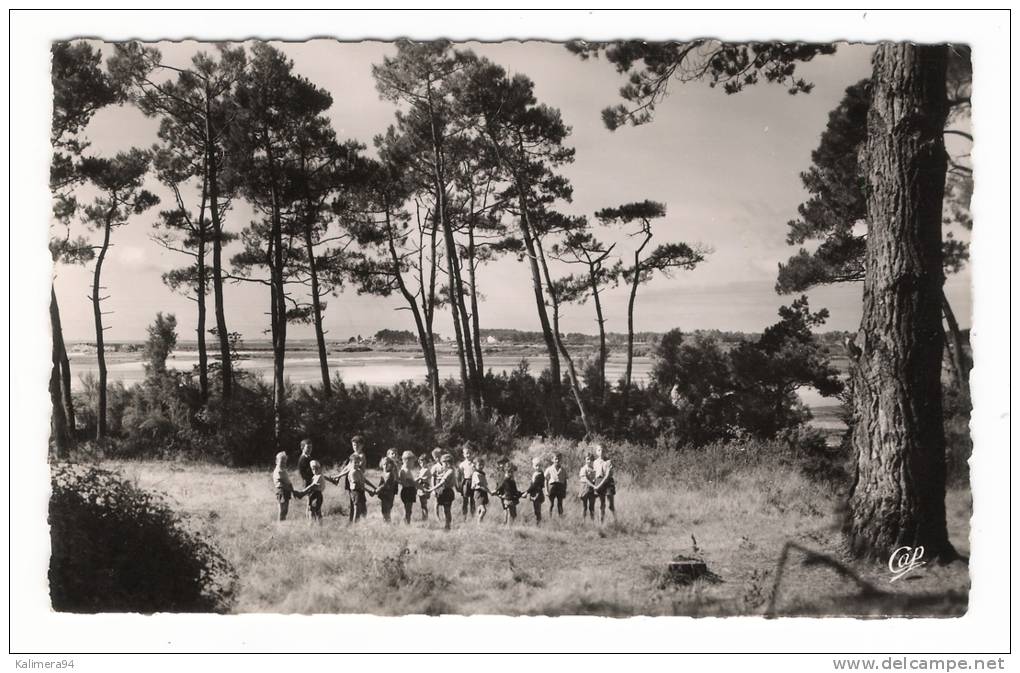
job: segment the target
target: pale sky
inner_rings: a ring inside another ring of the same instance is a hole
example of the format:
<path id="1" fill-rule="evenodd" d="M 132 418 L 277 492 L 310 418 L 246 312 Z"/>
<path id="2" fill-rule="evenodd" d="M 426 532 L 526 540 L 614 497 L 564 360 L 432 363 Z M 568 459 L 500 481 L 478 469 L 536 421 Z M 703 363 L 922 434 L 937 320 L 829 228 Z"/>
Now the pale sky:
<path id="1" fill-rule="evenodd" d="M 560 109 L 573 131 L 567 142 L 576 148 L 576 161 L 562 170 L 574 186 L 574 200 L 563 211 L 590 217 L 602 207 L 649 199 L 666 203 L 668 216 L 656 223 L 654 244 L 676 241 L 705 244 L 715 250 L 697 270 L 656 279 L 638 291 L 634 325 L 638 331 L 711 329 L 757 331 L 776 321 L 777 308 L 793 299 L 774 294 L 777 264 L 797 251 L 785 243 L 786 223 L 806 196 L 798 176 L 807 168 L 830 111 L 839 102 L 846 87 L 870 74 L 870 47 L 840 45 L 836 53 L 797 68 L 816 87 L 810 95 L 789 96 L 781 86 L 760 84 L 732 97 L 702 84 L 675 85 L 649 125 L 610 132 L 602 125 L 600 110 L 619 101 L 616 90 L 625 82 L 605 60 L 582 61 L 559 44 L 538 42 L 461 45 L 534 80 L 538 101 Z M 116 230 L 102 275 L 110 297 L 105 304 L 108 341 L 141 339 L 157 311 L 176 313 L 180 339 L 194 339 L 195 302 L 164 287 L 160 274 L 183 263 L 184 257 L 164 250 L 149 239 L 157 211 L 171 202 L 169 195 L 153 179 L 148 187 L 162 196 L 164 203 Z M 393 121 L 394 106 L 378 98 L 369 67 L 396 50 L 387 43 L 319 40 L 305 43 L 274 43 L 295 61 L 295 71 L 331 92 L 335 103 L 329 113 L 340 139 L 355 139 L 367 145 Z M 480 269 L 481 327 L 538 330 L 529 269 L 512 258 L 505 258 Z M 330 299 L 324 322 L 330 339 L 372 334 L 383 328 L 413 330 L 413 322 L 399 300 L 357 295 L 351 290 Z M 106 154 L 155 143 L 158 122 L 127 106 L 100 111 L 86 133 L 96 154 Z M 89 292 L 92 266 L 58 268 L 56 284 L 66 339 L 94 340 Z M 226 285 L 227 327 L 249 339 L 263 338 L 268 326 L 269 291 L 260 285 Z M 813 309 L 827 307 L 831 314 L 827 329 L 856 329 L 860 316 L 860 285 L 820 288 L 810 293 Z M 947 281 L 947 291 L 962 326 L 970 326 L 970 272 L 968 268 Z M 609 331 L 626 331 L 627 288 L 616 288 L 603 296 Z M 563 308 L 562 331 L 596 332 L 591 304 Z M 168 62 L 185 65 L 202 44 L 187 42 L 158 44 Z M 596 228 L 598 238 L 618 242 L 616 252 L 626 254 L 631 243 L 621 230 Z M 242 203 L 229 214 L 225 227 L 239 232 L 250 218 Z M 311 326 L 292 325 L 287 333 L 293 339 L 313 337 Z M 437 318 L 437 331 L 444 335 L 453 333 L 449 313 Z M 224 250 L 227 259 L 238 250 L 235 243 Z"/>

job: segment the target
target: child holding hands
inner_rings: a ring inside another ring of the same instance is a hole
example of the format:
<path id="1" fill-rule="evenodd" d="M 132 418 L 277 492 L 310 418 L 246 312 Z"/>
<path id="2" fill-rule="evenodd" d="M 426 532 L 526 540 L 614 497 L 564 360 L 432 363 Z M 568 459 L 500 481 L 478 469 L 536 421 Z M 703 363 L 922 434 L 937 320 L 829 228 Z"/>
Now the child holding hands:
<path id="1" fill-rule="evenodd" d="M 516 519 L 517 509 L 517 505 L 523 494 L 518 489 L 512 473 L 516 470 L 512 462 L 506 461 L 503 466 L 503 477 L 497 488 L 494 492 L 501 500 L 504 510 L 504 524 L 508 525 Z"/>
<path id="2" fill-rule="evenodd" d="M 287 454 L 282 451 L 276 454 L 276 464 L 272 476 L 279 508 L 278 513 L 278 521 L 285 521 L 289 508 L 289 502 L 294 492 L 287 468 Z"/>
<path id="3" fill-rule="evenodd" d="M 308 486 L 303 489 L 293 491 L 298 498 L 308 495 L 308 516 L 311 524 L 321 523 L 322 516 L 323 492 L 326 480 L 335 485 L 339 483 L 339 477 L 332 477 L 322 474 L 321 464 L 313 459 L 308 465 L 312 473 L 312 478 Z"/>
<path id="4" fill-rule="evenodd" d="M 486 474 L 484 468 L 484 462 L 483 458 L 479 456 L 474 459 L 473 464 L 474 469 L 472 474 L 470 487 L 472 499 L 476 506 L 477 520 L 479 524 L 483 521 L 487 510 L 487 506 L 489 499 L 489 489 Z"/>
<path id="5" fill-rule="evenodd" d="M 593 523 L 595 519 L 594 505 L 596 498 L 596 485 L 597 473 L 594 464 L 594 456 L 590 453 L 585 456 L 585 462 L 582 466 L 579 473 L 580 486 L 579 497 L 583 506 L 583 519 L 585 519 L 590 515 Z"/>
<path id="6" fill-rule="evenodd" d="M 437 510 L 441 509 L 444 520 L 444 530 L 451 530 L 452 515 L 451 508 L 456 496 L 456 471 L 453 465 L 453 456 L 447 453 L 442 455 L 440 462 L 441 470 L 436 473 L 435 482 L 429 492 L 436 492 Z"/>
<path id="7" fill-rule="evenodd" d="M 367 513 L 366 491 L 375 496 L 376 490 L 366 482 L 363 469 L 364 459 L 356 453 L 351 456 L 351 463 L 347 473 L 347 482 L 350 494 L 351 510 L 350 520 L 356 522 L 365 517 Z"/>
<path id="8" fill-rule="evenodd" d="M 415 455 L 410 451 L 404 451 L 402 455 L 402 465 L 398 473 L 397 478 L 400 488 L 400 498 L 404 508 L 405 524 L 410 524 L 413 511 L 413 506 L 417 496 L 417 485 L 414 465 Z"/>
<path id="9" fill-rule="evenodd" d="M 542 516 L 542 506 L 544 502 L 545 475 L 542 469 L 540 458 L 536 457 L 532 459 L 532 466 L 533 470 L 530 483 L 525 492 L 532 502 L 536 525 L 540 525 Z"/>

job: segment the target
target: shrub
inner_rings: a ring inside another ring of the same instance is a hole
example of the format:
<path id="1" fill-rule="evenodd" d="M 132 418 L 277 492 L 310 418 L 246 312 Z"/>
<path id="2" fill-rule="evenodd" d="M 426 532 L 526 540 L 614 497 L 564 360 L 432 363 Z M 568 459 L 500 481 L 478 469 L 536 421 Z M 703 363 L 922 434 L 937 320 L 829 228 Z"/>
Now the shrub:
<path id="1" fill-rule="evenodd" d="M 231 565 L 197 533 L 188 530 L 184 522 L 159 496 L 136 488 L 112 472 L 88 466 L 60 464 L 53 467 L 49 518 L 52 548 L 49 575 L 52 605 L 58 611 L 87 613 L 106 612 L 225 612 L 232 606 L 237 577 Z"/>

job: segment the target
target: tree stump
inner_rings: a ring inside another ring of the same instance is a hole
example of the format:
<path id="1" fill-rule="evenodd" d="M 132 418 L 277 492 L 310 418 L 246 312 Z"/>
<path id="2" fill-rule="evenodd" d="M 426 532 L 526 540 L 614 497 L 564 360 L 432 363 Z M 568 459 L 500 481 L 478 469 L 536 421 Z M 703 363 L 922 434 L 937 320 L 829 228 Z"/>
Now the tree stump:
<path id="1" fill-rule="evenodd" d="M 708 576 L 709 572 L 705 561 L 701 559 L 680 555 L 676 555 L 668 566 L 668 574 L 671 581 L 677 584 L 689 584 L 698 578 Z"/>

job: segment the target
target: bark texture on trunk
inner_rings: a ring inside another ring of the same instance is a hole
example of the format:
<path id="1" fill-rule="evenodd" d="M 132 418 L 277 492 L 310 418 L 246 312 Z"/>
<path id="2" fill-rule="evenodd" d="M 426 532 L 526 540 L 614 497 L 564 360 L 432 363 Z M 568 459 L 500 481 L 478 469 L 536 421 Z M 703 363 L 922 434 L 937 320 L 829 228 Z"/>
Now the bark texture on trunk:
<path id="1" fill-rule="evenodd" d="M 900 546 L 925 547 L 925 558 L 951 558 L 954 553 L 948 540 L 944 502 L 946 477 L 941 384 L 942 340 L 941 307 L 943 276 L 941 260 L 941 214 L 946 164 L 943 131 L 946 115 L 946 47 L 886 43 L 879 45 L 873 58 L 873 98 L 868 117 L 868 139 L 861 159 L 866 171 L 869 232 L 867 240 L 862 321 L 856 338 L 850 346 L 854 412 L 852 442 L 857 463 L 845 531 L 851 550 L 858 555 L 885 559 Z"/>

